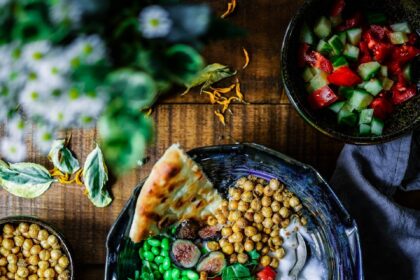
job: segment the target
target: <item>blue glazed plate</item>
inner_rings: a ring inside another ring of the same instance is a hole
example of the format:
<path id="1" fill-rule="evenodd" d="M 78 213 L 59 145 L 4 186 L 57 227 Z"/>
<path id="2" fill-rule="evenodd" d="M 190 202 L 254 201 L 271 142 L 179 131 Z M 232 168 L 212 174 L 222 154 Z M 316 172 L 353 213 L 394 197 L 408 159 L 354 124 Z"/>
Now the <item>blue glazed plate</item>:
<path id="1" fill-rule="evenodd" d="M 299 197 L 305 207 L 310 220 L 308 228 L 312 235 L 316 252 L 321 256 L 328 273 L 327 279 L 363 279 L 363 273 L 359 237 L 356 224 L 326 182 L 314 168 L 299 162 L 280 153 L 256 144 L 238 144 L 198 148 L 187 152 L 202 168 L 219 192 L 225 194 L 227 190 L 238 178 L 251 174 L 267 179 L 277 178 L 287 185 L 289 189 Z M 112 227 L 107 238 L 106 280 L 124 280 L 132 276 L 133 272 L 140 267 L 137 245 L 133 244 L 128 238 L 129 231 L 134 214 L 136 201 L 143 183 L 142 181 L 134 191 L 132 196 Z"/>

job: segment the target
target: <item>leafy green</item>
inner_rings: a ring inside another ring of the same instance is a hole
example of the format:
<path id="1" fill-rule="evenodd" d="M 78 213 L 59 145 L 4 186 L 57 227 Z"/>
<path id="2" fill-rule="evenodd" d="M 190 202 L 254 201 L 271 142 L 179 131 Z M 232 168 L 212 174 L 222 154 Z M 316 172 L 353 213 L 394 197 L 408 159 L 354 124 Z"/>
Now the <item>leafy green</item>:
<path id="1" fill-rule="evenodd" d="M 183 84 L 188 84 L 194 81 L 196 77 L 204 67 L 204 62 L 202 56 L 193 48 L 187 45 L 178 44 L 171 47 L 166 51 L 167 66 L 167 70 L 170 74 L 170 78 L 174 80 L 176 83 Z"/>
<path id="2" fill-rule="evenodd" d="M 249 257 L 250 255 L 251 260 L 258 260 L 260 257 L 261 256 L 260 253 L 258 253 L 255 249 L 249 252 L 248 253 Z"/>
<path id="3" fill-rule="evenodd" d="M 1 160 L 0 165 L 0 185 L 8 192 L 16 196 L 26 198 L 34 198 L 43 194 L 50 186 L 54 181 L 47 169 L 40 165 L 31 163 L 18 163 L 9 165 Z"/>
<path id="4" fill-rule="evenodd" d="M 63 139 L 53 141 L 52 147 L 48 155 L 50 160 L 57 169 L 66 174 L 72 174 L 79 170 L 80 166 L 78 160 L 74 156 L 70 150 L 65 146 L 65 140 Z"/>
<path id="5" fill-rule="evenodd" d="M 198 73 L 197 76 L 189 83 L 184 84 L 187 88 L 184 93 L 186 93 L 192 88 L 197 86 L 202 85 L 201 90 L 205 89 L 209 87 L 213 84 L 224 79 L 232 76 L 236 74 L 236 71 L 232 71 L 226 66 L 218 63 L 214 63 L 207 66 Z"/>
<path id="6" fill-rule="evenodd" d="M 237 280 L 251 280 L 255 279 L 252 275 L 250 270 L 246 266 L 242 264 L 237 263 L 232 265 L 231 265 L 224 268 L 222 272 L 222 279 Z"/>
<path id="7" fill-rule="evenodd" d="M 157 97 L 157 91 L 155 83 L 151 76 L 143 72 L 140 72 L 129 69 L 122 69 L 112 73 L 108 76 L 107 81 L 111 88 L 114 93 L 123 97 L 127 102 L 127 106 L 135 110 L 142 110 L 151 106 L 155 101 Z"/>
<path id="8" fill-rule="evenodd" d="M 113 201 L 106 187 L 106 185 L 108 178 L 107 168 L 105 164 L 102 152 L 97 144 L 96 148 L 88 155 L 84 165 L 83 173 L 83 177 L 84 183 L 88 192 L 88 197 L 96 207 L 106 207 Z"/>
<path id="9" fill-rule="evenodd" d="M 112 170 L 118 173 L 122 173 L 127 170 L 136 166 L 145 156 L 147 146 L 153 138 L 153 120 L 144 114 L 129 108 L 121 102 L 114 102 L 107 112 L 101 117 L 98 123 L 102 146 L 106 155 L 107 161 L 111 164 Z"/>

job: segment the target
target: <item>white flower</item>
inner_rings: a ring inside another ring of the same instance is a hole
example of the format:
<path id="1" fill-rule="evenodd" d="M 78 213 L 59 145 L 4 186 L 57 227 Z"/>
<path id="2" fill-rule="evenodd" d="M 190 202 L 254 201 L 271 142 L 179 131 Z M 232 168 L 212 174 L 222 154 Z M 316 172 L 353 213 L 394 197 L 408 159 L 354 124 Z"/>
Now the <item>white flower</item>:
<path id="1" fill-rule="evenodd" d="M 58 24 L 62 24 L 62 23 L 77 27 L 80 25 L 82 16 L 82 10 L 79 5 L 76 1 L 72 1 L 60 0 L 53 4 L 50 9 L 50 17 L 53 23 Z"/>
<path id="2" fill-rule="evenodd" d="M 1 154 L 4 158 L 13 163 L 19 162 L 23 161 L 26 157 L 27 151 L 26 144 L 22 141 L 17 139 L 6 137 L 1 140 L 0 149 Z"/>
<path id="3" fill-rule="evenodd" d="M 26 64 L 29 69 L 35 72 L 41 61 L 43 61 L 51 49 L 51 44 L 47 41 L 35 41 L 37 42 L 30 43 L 24 46 L 22 50 L 22 56 L 21 60 Z"/>
<path id="4" fill-rule="evenodd" d="M 43 103 L 44 97 L 49 93 L 45 91 L 45 87 L 42 83 L 32 82 L 28 82 L 25 87 L 20 94 L 19 98 L 19 102 L 24 110 L 29 116 L 38 115 L 39 112 L 43 112 L 47 108 L 45 103 Z"/>
<path id="5" fill-rule="evenodd" d="M 67 49 L 66 54 L 67 59 L 72 67 L 77 67 L 81 63 L 93 64 L 105 58 L 106 56 L 106 50 L 105 45 L 101 38 L 97 35 L 92 35 L 88 36 L 81 36 L 74 40 Z"/>
<path id="6" fill-rule="evenodd" d="M 169 16 L 169 13 L 165 9 L 160 6 L 153 5 L 147 7 L 142 10 L 139 16 L 140 28 L 142 33 L 145 38 L 159 38 L 164 37 L 169 34 L 172 26 L 172 21 Z"/>
<path id="7" fill-rule="evenodd" d="M 71 124 L 75 122 L 76 118 L 72 110 L 68 108 L 68 103 L 65 98 L 59 98 L 55 100 L 48 103 L 49 109 L 42 117 L 48 123 L 55 127 L 62 128 L 68 128 Z"/>
<path id="8" fill-rule="evenodd" d="M 17 114 L 7 121 L 6 126 L 7 132 L 9 136 L 15 139 L 23 139 L 24 137 L 25 130 L 26 126 L 25 122 L 19 114 Z"/>
<path id="9" fill-rule="evenodd" d="M 50 127 L 44 126 L 37 126 L 36 130 L 35 131 L 34 140 L 38 149 L 43 153 L 48 153 L 51 148 L 53 142 L 56 137 L 54 132 Z"/>

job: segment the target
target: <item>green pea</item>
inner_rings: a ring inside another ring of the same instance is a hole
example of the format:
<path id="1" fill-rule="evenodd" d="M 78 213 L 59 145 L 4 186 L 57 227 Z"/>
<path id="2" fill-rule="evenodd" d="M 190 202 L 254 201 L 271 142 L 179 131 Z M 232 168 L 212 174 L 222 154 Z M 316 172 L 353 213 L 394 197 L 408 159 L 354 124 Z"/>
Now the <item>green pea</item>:
<path id="1" fill-rule="evenodd" d="M 165 257 L 169 257 L 169 252 L 166 250 L 162 250 L 160 253 L 160 255 Z"/>
<path id="2" fill-rule="evenodd" d="M 166 271 L 164 274 L 164 280 L 172 280 L 171 272 L 170 271 Z"/>
<path id="3" fill-rule="evenodd" d="M 144 257 L 144 250 L 145 249 L 141 248 L 139 250 L 139 256 L 143 261 Z"/>
<path id="4" fill-rule="evenodd" d="M 152 262 L 150 262 L 150 266 L 154 272 L 155 271 L 158 270 L 158 265 Z"/>
<path id="5" fill-rule="evenodd" d="M 151 247 L 148 243 L 149 242 L 145 242 L 144 241 L 143 246 L 144 251 L 149 251 Z"/>
<path id="6" fill-rule="evenodd" d="M 153 261 L 155 256 L 154 255 L 153 253 L 149 251 L 145 251 L 144 254 L 144 258 L 148 261 Z"/>
<path id="7" fill-rule="evenodd" d="M 162 256 L 156 256 L 154 260 L 157 264 L 162 264 L 163 263 L 165 258 Z"/>
<path id="8" fill-rule="evenodd" d="M 168 270 L 170 268 L 171 264 L 171 262 L 169 258 L 165 258 L 163 264 L 162 264 L 165 270 Z"/>
<path id="9" fill-rule="evenodd" d="M 161 247 L 165 250 L 169 250 L 169 246 L 170 242 L 168 238 L 164 238 L 161 243 Z"/>
<path id="10" fill-rule="evenodd" d="M 161 274 L 164 274 L 165 270 L 162 264 L 160 266 L 159 264 L 159 269 L 158 269 Z"/>
<path id="11" fill-rule="evenodd" d="M 181 280 L 188 280 L 190 279 L 186 276 L 182 276 Z"/>
<path id="12" fill-rule="evenodd" d="M 179 279 L 181 275 L 181 271 L 179 269 L 175 268 L 173 268 L 171 274 L 172 278 L 175 279 Z"/>
<path id="13" fill-rule="evenodd" d="M 157 247 L 161 245 L 161 242 L 159 240 L 155 239 L 151 239 L 147 240 L 147 242 L 150 246 L 155 247 Z"/>
<path id="14" fill-rule="evenodd" d="M 159 255 L 160 253 L 160 251 L 158 247 L 153 247 L 152 246 L 151 251 L 154 255 Z"/>
<path id="15" fill-rule="evenodd" d="M 157 279 L 161 279 L 162 277 L 160 272 L 158 271 L 154 271 L 153 274 L 156 280 Z"/>
<path id="16" fill-rule="evenodd" d="M 198 280 L 199 278 L 198 272 L 197 274 L 196 272 L 191 270 L 187 270 L 186 275 L 189 278 L 187 279 L 194 280 Z"/>

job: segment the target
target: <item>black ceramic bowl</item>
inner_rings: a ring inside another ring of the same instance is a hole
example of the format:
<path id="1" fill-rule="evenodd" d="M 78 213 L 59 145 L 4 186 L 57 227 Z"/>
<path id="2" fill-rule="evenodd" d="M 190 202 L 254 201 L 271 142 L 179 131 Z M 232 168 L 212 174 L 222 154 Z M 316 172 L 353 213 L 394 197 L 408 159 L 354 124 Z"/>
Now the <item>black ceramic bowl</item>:
<path id="1" fill-rule="evenodd" d="M 2 229 L 5 224 L 11 224 L 15 225 L 20 223 L 37 224 L 42 228 L 47 230 L 50 234 L 54 234 L 58 239 L 64 254 L 69 258 L 69 265 L 68 269 L 70 273 L 70 280 L 76 279 L 75 272 L 75 268 L 74 261 L 71 248 L 70 248 L 68 243 L 64 237 L 56 228 L 49 224 L 35 217 L 31 216 L 8 216 L 10 217 L 0 218 L 0 229 Z"/>
<path id="2" fill-rule="evenodd" d="M 314 256 L 319 256 L 326 268 L 326 279 L 333 280 L 344 279 L 363 280 L 363 273 L 358 231 L 355 221 L 351 218 L 324 179 L 312 167 L 308 166 L 277 152 L 256 144 L 240 144 L 236 145 L 217 146 L 194 149 L 188 153 L 202 168 L 217 189 L 223 194 L 240 177 L 252 174 L 265 179 L 278 178 L 283 182 L 299 197 L 308 213 L 309 222 L 308 227 L 313 240 L 313 245 L 310 250 Z M 134 191 L 132 196 L 112 227 L 107 238 L 107 254 L 105 279 L 110 280 L 126 279 L 141 267 L 138 255 L 138 245 L 133 244 L 128 238 L 129 231 L 134 215 L 136 202 L 142 186 L 143 181 Z"/>
<path id="3" fill-rule="evenodd" d="M 300 31 L 304 22 L 308 22 L 309 26 L 314 26 L 314 21 L 321 16 L 329 14 L 333 0 L 307 0 L 302 6 L 290 22 L 283 40 L 281 56 L 282 79 L 289 99 L 300 115 L 312 126 L 324 134 L 344 142 L 355 144 L 374 144 L 389 141 L 409 132 L 415 128 L 420 126 L 420 94 L 396 108 L 395 112 L 386 122 L 383 135 L 379 136 L 357 136 L 355 129 L 346 129 L 336 124 L 336 115 L 328 110 L 324 110 L 316 111 L 311 109 L 306 99 L 307 95 L 304 84 L 301 71 L 297 65 Z M 416 0 L 346 0 L 348 6 L 354 5 L 358 6 L 363 10 L 383 10 L 391 20 L 396 22 L 403 21 L 408 21 L 413 29 L 420 35 L 420 1 Z M 414 63 L 414 79 L 417 83 L 418 93 L 420 85 L 420 59 L 418 56 Z"/>

